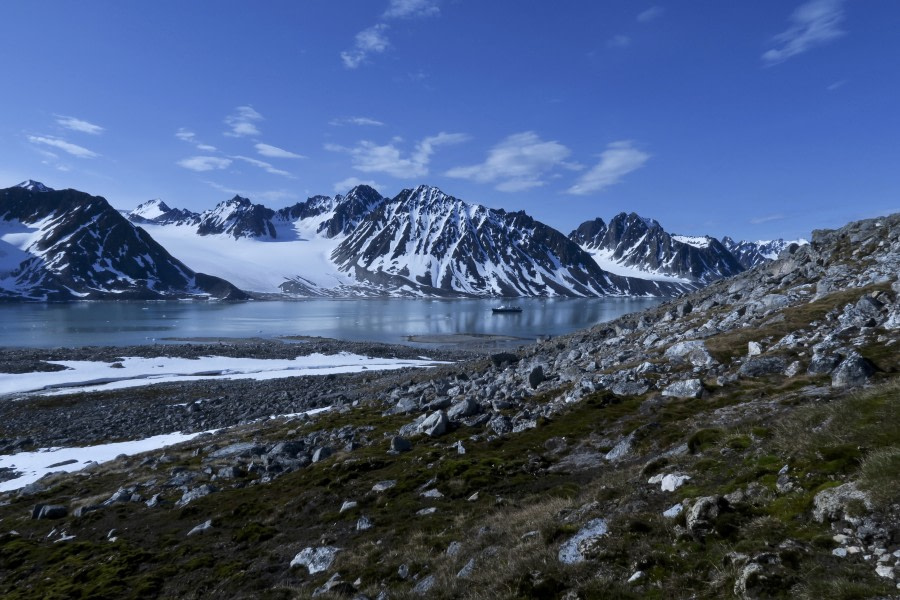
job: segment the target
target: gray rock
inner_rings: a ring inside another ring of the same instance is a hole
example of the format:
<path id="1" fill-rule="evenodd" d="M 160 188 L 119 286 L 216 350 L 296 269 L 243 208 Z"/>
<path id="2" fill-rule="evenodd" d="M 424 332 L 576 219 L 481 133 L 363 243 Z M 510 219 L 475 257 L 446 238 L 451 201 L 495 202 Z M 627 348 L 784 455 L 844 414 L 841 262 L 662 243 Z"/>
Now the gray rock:
<path id="1" fill-rule="evenodd" d="M 449 421 L 445 412 L 441 410 L 433 413 L 424 420 L 418 427 L 418 431 L 430 437 L 438 437 L 445 434 L 448 429 Z"/>
<path id="2" fill-rule="evenodd" d="M 452 421 L 457 421 L 466 417 L 468 417 L 478 413 L 480 409 L 480 405 L 472 399 L 466 398 L 454 404 L 451 407 L 447 412 L 447 417 Z"/>
<path id="3" fill-rule="evenodd" d="M 707 350 L 704 342 L 700 340 L 689 341 L 679 342 L 671 346 L 665 351 L 664 357 L 678 361 L 685 361 L 690 363 L 694 366 L 707 366 L 717 363 Z"/>
<path id="4" fill-rule="evenodd" d="M 187 534 L 187 536 L 190 536 L 198 534 L 202 534 L 213 528 L 212 527 L 212 520 L 208 520 L 203 523 L 196 526 L 190 530 Z"/>
<path id="5" fill-rule="evenodd" d="M 400 399 L 394 407 L 389 412 L 393 414 L 399 414 L 413 412 L 419 409 L 419 402 L 414 398 L 406 397 Z"/>
<path id="6" fill-rule="evenodd" d="M 784 358 L 776 356 L 754 356 L 749 358 L 744 362 L 739 370 L 740 374 L 747 377 L 757 377 L 774 374 L 780 374 L 784 372 L 787 367 L 787 362 Z"/>
<path id="7" fill-rule="evenodd" d="M 698 379 L 687 379 L 689 380 L 677 381 L 667 386 L 662 392 L 663 396 L 679 398 L 699 398 L 703 390 L 702 382 Z"/>
<path id="8" fill-rule="evenodd" d="M 244 477 L 246 474 L 242 468 L 238 466 L 228 466 L 226 467 L 222 467 L 216 474 L 219 479 L 234 479 Z"/>
<path id="9" fill-rule="evenodd" d="M 645 394 L 649 389 L 649 385 L 644 381 L 627 381 L 615 383 L 609 388 L 612 393 L 618 396 L 639 396 Z"/>
<path id="10" fill-rule="evenodd" d="M 829 374 L 841 363 L 841 358 L 836 355 L 828 353 L 814 353 L 807 370 L 807 373 L 811 375 L 820 375 Z"/>
<path id="11" fill-rule="evenodd" d="M 313 463 L 319 462 L 331 456 L 333 453 L 332 449 L 328 447 L 322 447 L 315 449 L 311 459 Z"/>
<path id="12" fill-rule="evenodd" d="M 762 347 L 759 342 L 754 341 L 750 341 L 748 344 L 748 353 L 747 351 L 748 356 L 756 356 L 762 354 Z"/>
<path id="13" fill-rule="evenodd" d="M 37 504 L 32 510 L 32 519 L 58 519 L 66 517 L 68 514 L 68 507 L 61 505 L 49 505 Z"/>
<path id="14" fill-rule="evenodd" d="M 356 531 L 365 531 L 373 527 L 373 523 L 371 519 L 364 515 L 357 520 L 356 527 Z"/>
<path id="15" fill-rule="evenodd" d="M 605 519 L 599 518 L 590 521 L 578 531 L 578 533 L 562 545 L 558 553 L 558 559 L 561 563 L 569 565 L 582 562 L 586 559 L 580 548 L 585 541 L 605 536 L 608 532 L 608 525 Z"/>
<path id="16" fill-rule="evenodd" d="M 244 442 L 242 443 L 235 443 L 210 453 L 208 457 L 214 459 L 235 457 L 240 456 L 248 457 L 254 455 L 260 455 L 265 453 L 265 447 L 253 442 Z"/>
<path id="17" fill-rule="evenodd" d="M 339 513 L 343 513 L 349 510 L 356 508 L 359 504 L 355 501 L 350 500 L 343 502 L 340 508 Z"/>
<path id="18" fill-rule="evenodd" d="M 538 365 L 531 370 L 528 380 L 531 387 L 533 389 L 537 388 L 546 378 L 542 366 Z"/>
<path id="19" fill-rule="evenodd" d="M 325 571 L 329 568 L 333 562 L 336 555 L 340 550 L 340 548 L 329 546 L 322 546 L 318 547 L 307 547 L 300 551 L 291 561 L 290 567 L 302 566 L 308 569 L 310 575 Z"/>
<path id="20" fill-rule="evenodd" d="M 490 357 L 493 366 L 500 368 L 519 362 L 519 357 L 515 354 L 505 352 L 492 354 Z"/>
<path id="21" fill-rule="evenodd" d="M 838 366 L 832 373 L 832 386 L 837 387 L 847 387 L 864 385 L 868 382 L 871 376 L 875 374 L 875 369 L 872 363 L 853 350 Z"/>
<path id="22" fill-rule="evenodd" d="M 686 514 L 686 526 L 688 531 L 697 539 L 702 539 L 713 529 L 715 520 L 720 515 L 720 507 L 724 502 L 722 498 L 718 496 L 699 497 L 692 503 Z"/>
<path id="23" fill-rule="evenodd" d="M 499 415 L 488 421 L 488 426 L 498 435 L 504 435 L 512 432 L 513 427 L 509 418 L 503 415 Z"/>
<path id="24" fill-rule="evenodd" d="M 184 493 L 181 499 L 176 502 L 176 507 L 182 507 L 195 500 L 217 491 L 215 487 L 207 484 L 203 484 Z"/>
<path id="25" fill-rule="evenodd" d="M 390 441 L 390 450 L 394 452 L 404 452 L 409 451 L 413 448 L 411 442 L 407 439 L 400 436 L 393 436 Z"/>
<path id="26" fill-rule="evenodd" d="M 372 490 L 373 492 L 380 493 L 392 488 L 396 486 L 397 483 L 396 480 L 384 480 L 377 483 L 373 485 Z"/>
<path id="27" fill-rule="evenodd" d="M 867 494 L 858 488 L 855 482 L 850 482 L 836 487 L 823 490 L 814 497 L 813 517 L 818 523 L 836 521 L 847 517 L 847 510 L 850 505 L 862 506 L 871 511 L 873 505 Z"/>
<path id="28" fill-rule="evenodd" d="M 466 579 L 470 577 L 474 571 L 476 563 L 475 558 L 471 558 L 463 567 L 457 574 L 456 577 L 462 579 Z"/>
<path id="29" fill-rule="evenodd" d="M 282 457 L 295 458 L 299 454 L 305 450 L 305 443 L 301 441 L 287 441 L 277 443 L 266 455 L 270 457 Z"/>
<path id="30" fill-rule="evenodd" d="M 434 575 L 428 575 L 428 576 L 419 581 L 413 588 L 413 593 L 419 595 L 424 595 L 430 591 L 436 586 L 437 581 Z"/>

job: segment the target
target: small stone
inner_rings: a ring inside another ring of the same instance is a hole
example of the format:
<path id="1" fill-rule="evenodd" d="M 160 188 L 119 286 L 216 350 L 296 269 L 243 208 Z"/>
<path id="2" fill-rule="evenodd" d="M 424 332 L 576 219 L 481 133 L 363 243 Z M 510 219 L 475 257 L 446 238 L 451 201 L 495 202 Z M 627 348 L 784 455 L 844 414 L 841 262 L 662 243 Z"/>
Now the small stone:
<path id="1" fill-rule="evenodd" d="M 365 531 L 373 527 L 373 522 L 369 517 L 365 516 L 361 516 L 357 521 L 356 526 L 356 531 Z"/>
<path id="2" fill-rule="evenodd" d="M 436 579 L 434 575 L 428 575 L 428 576 L 419 581 L 413 588 L 413 593 L 419 595 L 423 595 L 429 592 L 434 587 L 436 583 Z"/>
<path id="3" fill-rule="evenodd" d="M 343 513 L 349 510 L 355 509 L 358 505 L 357 501 L 348 500 L 343 503 L 338 513 Z"/>
<path id="4" fill-rule="evenodd" d="M 435 507 L 429 507 L 420 510 L 416 512 L 417 517 L 418 516 L 426 516 L 431 515 L 437 512 L 437 508 Z"/>
<path id="5" fill-rule="evenodd" d="M 478 492 L 474 492 L 467 500 L 469 502 L 474 502 L 478 500 L 479 498 L 479 494 Z"/>
<path id="6" fill-rule="evenodd" d="M 637 571 L 629 578 L 627 582 L 630 583 L 634 583 L 638 581 L 644 577 L 644 572 L 639 570 L 640 571 Z"/>
<path id="7" fill-rule="evenodd" d="M 312 462 L 315 463 L 323 460 L 331 456 L 333 452 L 330 447 L 320 447 L 315 450 L 312 455 Z"/>
<path id="8" fill-rule="evenodd" d="M 848 553 L 846 549 L 844 548 L 836 548 L 832 550 L 832 554 L 835 556 L 840 557 L 846 557 Z"/>
<path id="9" fill-rule="evenodd" d="M 445 496 L 440 491 L 436 489 L 431 489 L 426 491 L 421 494 L 421 497 L 435 499 L 442 498 Z"/>
<path id="10" fill-rule="evenodd" d="M 445 552 L 446 555 L 451 556 L 457 556 L 462 549 L 462 544 L 457 541 L 452 541 L 449 545 Z"/>
<path id="11" fill-rule="evenodd" d="M 675 518 L 682 513 L 684 508 L 682 504 L 679 503 L 674 505 L 662 513 L 664 517 L 672 519 Z"/>
<path id="12" fill-rule="evenodd" d="M 762 354 L 762 347 L 758 342 L 754 341 L 750 341 L 748 344 L 748 349 L 747 356 L 756 356 Z"/>
<path id="13" fill-rule="evenodd" d="M 667 386 L 662 392 L 662 396 L 687 399 L 688 398 L 699 398 L 703 390 L 703 386 L 701 380 L 696 378 L 682 381 L 677 381 Z"/>
<path id="14" fill-rule="evenodd" d="M 196 526 L 190 530 L 187 534 L 187 536 L 190 536 L 198 534 L 202 534 L 206 532 L 212 528 L 212 520 L 208 520 L 203 523 Z"/>
<path id="15" fill-rule="evenodd" d="M 579 549 L 582 543 L 588 540 L 601 537 L 606 535 L 608 531 L 608 526 L 605 519 L 599 518 L 590 521 L 574 536 L 560 547 L 558 554 L 558 560 L 564 564 L 570 565 L 585 561 L 585 557 Z"/>
<path id="16" fill-rule="evenodd" d="M 471 576 L 474 571 L 475 565 L 476 563 L 475 558 L 471 558 L 457 574 L 457 578 L 465 579 Z"/>
<path id="17" fill-rule="evenodd" d="M 894 579 L 895 577 L 894 568 L 889 565 L 880 565 L 876 567 L 876 573 L 880 576 L 885 578 Z"/>
<path id="18" fill-rule="evenodd" d="M 396 480 L 384 480 L 377 483 L 373 485 L 372 490 L 373 492 L 380 493 L 392 488 L 396 486 L 397 483 Z"/>

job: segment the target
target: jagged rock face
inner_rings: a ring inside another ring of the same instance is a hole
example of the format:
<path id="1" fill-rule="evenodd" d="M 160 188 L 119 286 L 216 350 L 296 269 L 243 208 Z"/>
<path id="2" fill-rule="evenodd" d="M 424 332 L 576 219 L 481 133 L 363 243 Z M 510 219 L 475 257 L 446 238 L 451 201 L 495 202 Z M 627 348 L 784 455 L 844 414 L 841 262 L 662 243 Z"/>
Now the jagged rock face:
<path id="1" fill-rule="evenodd" d="M 160 225 L 171 224 L 197 224 L 200 220 L 200 215 L 185 209 L 175 209 L 171 208 L 164 202 L 158 199 L 154 199 L 140 204 L 137 208 L 126 215 L 131 222 L 138 224 L 156 224 Z"/>
<path id="2" fill-rule="evenodd" d="M 633 281 L 606 273 L 577 245 L 555 230 L 531 218 L 523 212 L 509 213 L 463 202 L 432 187 L 420 186 L 381 204 L 364 219 L 348 238 L 335 249 L 331 258 L 344 272 L 353 272 L 357 279 L 383 285 L 421 289 L 429 293 L 513 296 L 589 296 L 632 293 L 661 295 L 676 292 L 673 288 L 653 282 Z"/>
<path id="3" fill-rule="evenodd" d="M 247 237 L 262 237 L 277 238 L 276 230 L 271 220 L 276 212 L 258 204 L 252 204 L 248 198 L 237 196 L 216 206 L 213 210 L 202 213 L 197 228 L 197 234 L 202 235 L 227 234 L 236 238 Z"/>
<path id="4" fill-rule="evenodd" d="M 678 277 L 704 284 L 740 273 L 745 269 L 721 243 L 710 237 L 673 236 L 666 232 L 657 221 L 641 217 L 634 213 L 619 213 L 607 225 L 600 219 L 584 222 L 568 237 L 589 252 L 599 252 L 607 259 L 619 265 L 653 273 Z"/>
<path id="5" fill-rule="evenodd" d="M 72 190 L 53 191 L 33 181 L 31 185 L 0 190 L 0 299 L 58 301 L 77 299 L 155 299 L 198 296 L 237 297 L 242 295 L 236 288 L 217 278 L 196 274 L 172 256 L 141 229 L 131 224 L 103 198 Z"/>
<path id="6" fill-rule="evenodd" d="M 329 215 L 318 226 L 316 232 L 329 238 L 333 238 L 341 235 L 349 235 L 365 217 L 387 200 L 371 187 L 365 185 L 361 185 L 354 188 L 345 196 L 337 196 L 333 198 L 325 196 L 316 196 L 296 205 L 278 211 L 277 217 L 281 220 L 291 222 L 303 219 L 309 219 L 325 215 Z"/>
<path id="7" fill-rule="evenodd" d="M 781 239 L 766 241 L 737 241 L 725 235 L 721 242 L 746 270 L 757 265 L 777 259 L 780 253 L 793 244 L 801 245 L 805 244 L 807 240 L 786 241 Z"/>

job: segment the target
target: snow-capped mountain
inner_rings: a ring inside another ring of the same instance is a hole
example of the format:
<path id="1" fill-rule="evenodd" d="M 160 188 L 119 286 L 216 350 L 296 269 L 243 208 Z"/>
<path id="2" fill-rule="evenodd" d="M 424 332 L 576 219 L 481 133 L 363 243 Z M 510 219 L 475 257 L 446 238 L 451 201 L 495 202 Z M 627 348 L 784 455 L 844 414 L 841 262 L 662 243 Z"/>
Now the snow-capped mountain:
<path id="1" fill-rule="evenodd" d="M 804 239 L 788 241 L 782 239 L 754 241 L 736 241 L 726 235 L 720 242 L 732 253 L 742 266 L 749 269 L 756 265 L 776 259 L 780 253 L 792 245 L 804 245 L 809 243 Z"/>
<path id="2" fill-rule="evenodd" d="M 15 187 L 0 190 L 0 300 L 61 301 L 79 299 L 151 299 L 199 297 L 238 298 L 246 296 L 227 281 L 192 271 L 172 256 L 143 230 L 129 222 L 103 198 L 74 190 L 53 190 L 37 182 L 28 181 Z"/>
<path id="3" fill-rule="evenodd" d="M 276 212 L 237 197 L 191 219 L 171 223 L 143 222 L 149 234 L 195 269 L 216 274 L 249 291 L 307 296 L 394 295 L 524 296 L 537 295 L 589 296 L 612 295 L 675 295 L 697 287 L 686 281 L 649 281 L 645 278 L 630 278 L 604 272 L 584 251 L 559 232 L 528 217 L 525 213 L 509 213 L 463 202 L 425 185 L 387 200 L 369 186 L 357 186 L 345 196 L 317 196 Z M 156 213 L 169 214 L 166 210 L 156 207 Z"/>
<path id="4" fill-rule="evenodd" d="M 608 225 L 601 219 L 584 222 L 568 236 L 591 255 L 601 268 L 624 276 L 645 277 L 666 281 L 672 280 L 704 285 L 716 280 L 742 272 L 744 268 L 721 242 L 709 236 L 693 236 L 673 235 L 666 232 L 656 220 L 641 217 L 636 214 L 623 212 L 612 218 Z"/>
<path id="5" fill-rule="evenodd" d="M 139 205 L 135 210 L 125 213 L 126 218 L 134 223 L 139 224 L 151 223 L 156 224 L 198 223 L 200 219 L 200 215 L 184 209 L 172 209 L 166 203 L 159 199 L 153 199 Z"/>
<path id="6" fill-rule="evenodd" d="M 538 296 L 671 295 L 686 291 L 690 286 L 669 282 L 653 282 L 617 276 L 604 272 L 584 251 L 558 231 L 531 218 L 523 212 L 510 213 L 464 202 L 432 187 L 420 186 L 381 204 L 361 221 L 359 225 L 333 252 L 332 258 L 342 272 L 352 275 L 356 280 L 429 294 L 488 296 Z"/>

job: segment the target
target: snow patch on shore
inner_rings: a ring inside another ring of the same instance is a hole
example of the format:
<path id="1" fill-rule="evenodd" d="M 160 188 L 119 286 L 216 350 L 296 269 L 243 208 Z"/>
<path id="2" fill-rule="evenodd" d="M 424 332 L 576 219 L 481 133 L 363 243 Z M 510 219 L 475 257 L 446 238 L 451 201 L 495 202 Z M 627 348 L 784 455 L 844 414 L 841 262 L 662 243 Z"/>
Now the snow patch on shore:
<path id="1" fill-rule="evenodd" d="M 114 363 L 95 361 L 48 361 L 66 367 L 65 371 L 10 374 L 0 372 L 0 395 L 40 392 L 44 395 L 49 395 L 119 389 L 163 383 L 193 381 L 209 379 L 243 379 L 264 380 L 307 375 L 323 375 L 359 372 L 365 370 L 393 370 L 408 367 L 428 367 L 446 363 L 440 361 L 370 357 L 346 352 L 331 355 L 314 354 L 288 359 L 263 359 L 211 356 L 192 359 L 173 357 L 144 358 L 128 357 Z"/>

